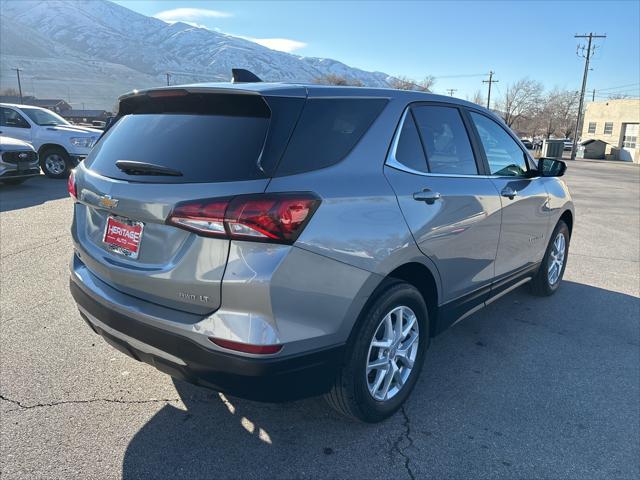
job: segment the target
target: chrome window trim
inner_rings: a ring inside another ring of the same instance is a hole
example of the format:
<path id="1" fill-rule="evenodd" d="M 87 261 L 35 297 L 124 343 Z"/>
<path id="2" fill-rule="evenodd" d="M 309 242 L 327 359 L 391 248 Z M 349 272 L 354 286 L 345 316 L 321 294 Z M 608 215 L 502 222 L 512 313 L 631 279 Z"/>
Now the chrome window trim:
<path id="1" fill-rule="evenodd" d="M 412 105 L 408 105 L 403 112 L 399 123 L 394 134 L 393 140 L 386 159 L 385 165 L 392 168 L 412 174 L 428 177 L 468 178 L 521 178 L 523 177 L 490 175 L 472 174 L 448 174 L 425 172 L 413 169 L 399 162 L 395 156 L 401 132 L 407 115 L 411 106 Z"/>

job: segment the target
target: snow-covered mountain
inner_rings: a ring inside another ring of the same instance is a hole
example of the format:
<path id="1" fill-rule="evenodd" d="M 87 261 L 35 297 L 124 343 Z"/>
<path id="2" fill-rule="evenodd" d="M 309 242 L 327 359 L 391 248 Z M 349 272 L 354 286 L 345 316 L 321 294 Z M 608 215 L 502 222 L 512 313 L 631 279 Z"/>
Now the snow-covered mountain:
<path id="1" fill-rule="evenodd" d="M 14 68 L 21 67 L 23 93 L 44 97 L 66 98 L 76 107 L 113 109 L 117 96 L 131 90 L 166 84 L 166 73 L 171 72 L 171 84 L 210 81 L 228 81 L 232 68 L 247 68 L 265 80 L 310 82 L 319 77 L 331 73 L 357 80 L 368 86 L 387 86 L 388 75 L 380 72 L 369 72 L 354 68 L 332 59 L 304 57 L 273 50 L 244 39 L 178 22 L 172 24 L 140 14 L 106 0 L 0 0 L 0 89 L 17 87 Z"/>

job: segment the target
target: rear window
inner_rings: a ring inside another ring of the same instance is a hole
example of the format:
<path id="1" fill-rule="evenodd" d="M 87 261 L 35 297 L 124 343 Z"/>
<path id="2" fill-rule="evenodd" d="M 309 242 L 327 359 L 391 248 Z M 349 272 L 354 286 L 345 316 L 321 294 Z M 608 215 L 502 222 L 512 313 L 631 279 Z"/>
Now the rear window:
<path id="1" fill-rule="evenodd" d="M 99 174 L 112 178 L 138 182 L 171 183 L 221 182 L 264 178 L 268 174 L 258 165 L 270 124 L 270 110 L 261 96 L 220 95 L 189 95 L 170 99 L 164 98 L 140 100 L 121 104 L 120 114 L 125 113 L 105 135 L 91 152 L 85 162 L 87 166 Z M 117 160 L 125 160 L 148 163 L 180 171 L 183 176 L 134 175 L 123 172 L 116 165 Z"/>
<path id="2" fill-rule="evenodd" d="M 350 152 L 380 113 L 387 103 L 387 99 L 372 99 L 352 98 L 336 99 L 320 98 L 318 99 L 308 99 L 304 106 L 302 113 L 283 158 L 277 170 L 277 176 L 290 175 L 324 168 L 338 163 Z"/>

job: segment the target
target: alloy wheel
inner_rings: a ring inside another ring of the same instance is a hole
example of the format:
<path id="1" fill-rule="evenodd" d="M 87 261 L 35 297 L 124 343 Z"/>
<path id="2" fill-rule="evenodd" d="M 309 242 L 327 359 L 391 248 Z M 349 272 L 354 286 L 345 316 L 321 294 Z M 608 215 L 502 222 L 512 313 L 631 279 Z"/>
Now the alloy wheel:
<path id="1" fill-rule="evenodd" d="M 564 234 L 561 231 L 556 237 L 553 243 L 552 249 L 550 253 L 548 264 L 548 280 L 550 285 L 555 285 L 559 280 L 565 260 L 566 242 Z"/>
<path id="2" fill-rule="evenodd" d="M 66 167 L 65 160 L 59 154 L 53 153 L 46 156 L 45 165 L 48 172 L 55 175 L 60 175 L 65 171 Z"/>
<path id="3" fill-rule="evenodd" d="M 414 367 L 419 345 L 419 322 L 413 310 L 406 306 L 399 306 L 394 308 L 385 315 L 378 326 L 371 341 L 367 358 L 366 379 L 369 392 L 376 401 L 387 401 L 399 393 L 406 383 Z"/>

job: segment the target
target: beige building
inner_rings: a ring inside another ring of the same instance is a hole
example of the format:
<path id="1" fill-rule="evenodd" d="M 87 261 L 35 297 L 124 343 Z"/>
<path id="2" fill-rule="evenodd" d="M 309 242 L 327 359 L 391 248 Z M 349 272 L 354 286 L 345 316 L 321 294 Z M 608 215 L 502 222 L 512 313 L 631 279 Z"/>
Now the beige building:
<path id="1" fill-rule="evenodd" d="M 594 102 L 587 104 L 584 116 L 583 128 L 581 137 L 582 141 L 593 139 L 601 140 L 607 143 L 605 154 L 605 158 L 615 160 L 632 161 L 640 164 L 640 134 L 639 130 L 640 118 L 640 98 L 634 99 L 622 99 Z"/>

